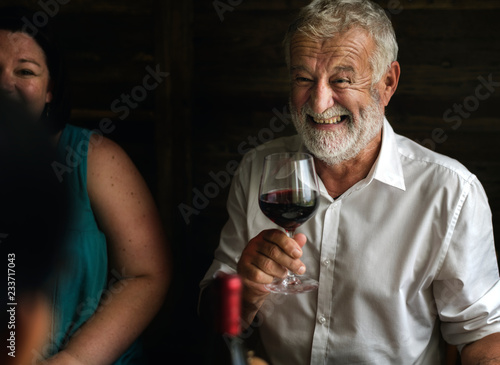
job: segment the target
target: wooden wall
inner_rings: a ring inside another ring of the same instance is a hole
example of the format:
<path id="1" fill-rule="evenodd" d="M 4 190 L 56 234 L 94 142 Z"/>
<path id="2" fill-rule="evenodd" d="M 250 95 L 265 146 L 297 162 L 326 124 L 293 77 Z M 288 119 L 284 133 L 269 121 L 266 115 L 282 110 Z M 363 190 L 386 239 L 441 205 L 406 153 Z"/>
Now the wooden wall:
<path id="1" fill-rule="evenodd" d="M 36 17 L 28 20 L 30 25 L 36 27 L 48 23 L 55 30 L 65 58 L 70 81 L 73 107 L 71 123 L 97 130 L 120 144 L 130 156 L 146 180 L 165 216 L 169 214 L 164 206 L 171 206 L 167 192 L 173 191 L 171 187 L 160 185 L 167 174 L 163 168 L 173 169 L 167 163 L 166 151 L 172 144 L 166 136 L 156 139 L 158 129 L 165 135 L 169 134 L 163 126 L 169 125 L 166 120 L 159 120 L 166 115 L 166 97 L 170 75 L 157 76 L 158 80 L 148 78 L 146 88 L 143 79 L 154 71 L 169 73 L 163 53 L 164 46 L 161 41 L 162 31 L 166 27 L 157 9 L 161 6 L 154 0 L 143 0 L 139 2 L 130 0 L 110 1 L 84 0 L 2 0 L 0 5 L 22 5 L 36 10 Z M 146 332 L 145 350 L 154 358 L 159 347 L 165 348 L 167 340 L 173 299 L 169 298 L 154 324 Z M 171 238 L 172 225 L 165 224 Z M 103 128 L 103 121 L 107 121 L 108 127 Z"/>
<path id="2" fill-rule="evenodd" d="M 497 20 L 500 13 L 500 1 L 401 1 L 378 1 L 391 15 L 398 37 L 402 74 L 398 90 L 387 110 L 389 120 L 397 131 L 437 151 L 458 159 L 479 176 L 485 187 L 493 210 L 496 230 L 500 229 L 499 151 L 500 133 L 500 118 L 496 110 L 500 97 L 499 87 L 481 101 L 475 95 L 477 86 L 481 85 L 479 78 L 490 79 L 500 83 L 500 30 Z M 269 127 L 274 108 L 281 111 L 287 102 L 288 84 L 281 46 L 283 31 L 297 9 L 309 1 L 248 1 L 243 1 L 231 11 L 225 11 L 220 19 L 210 1 L 195 7 L 194 45 L 195 53 L 193 92 L 193 162 L 194 186 L 201 190 L 210 180 L 209 171 L 224 171 L 227 161 L 241 159 L 237 146 L 250 137 L 259 137 L 259 132 Z M 224 196 L 210 201 L 209 207 L 200 214 L 197 224 L 213 228 L 224 214 Z M 294 132 L 291 126 L 274 137 Z M 258 142 L 263 142 L 268 135 L 262 135 Z M 455 108 L 463 108 L 456 113 Z"/>
<path id="3" fill-rule="evenodd" d="M 277 137 L 294 133 L 291 123 L 282 118 L 284 130 L 271 129 L 271 119 L 282 114 L 288 100 L 288 82 L 281 41 L 287 25 L 307 0 L 241 0 L 237 1 L 187 0 L 100 1 L 96 0 L 58 0 L 2 0 L 2 4 L 27 4 L 42 12 L 47 4 L 59 5 L 50 21 L 59 31 L 68 64 L 74 99 L 73 123 L 97 129 L 102 118 L 112 119 L 115 130 L 107 135 L 125 148 L 144 175 L 158 202 L 173 247 L 176 277 L 165 307 L 147 333 L 147 348 L 152 357 L 160 359 L 189 355 L 193 363 L 211 363 L 209 333 L 196 317 L 197 285 L 211 261 L 220 230 L 226 219 L 225 200 L 229 189 L 224 180 L 241 159 L 241 149 Z M 388 109 L 388 118 L 397 131 L 437 151 L 457 158 L 479 176 L 490 199 L 496 233 L 500 230 L 500 118 L 496 109 L 500 100 L 500 90 L 498 86 L 486 97 L 475 95 L 481 78 L 500 82 L 500 0 L 467 1 L 463 0 L 379 0 L 393 18 L 399 41 L 402 75 L 399 88 Z M 142 96 L 140 89 L 148 67 L 169 73 L 159 85 Z M 134 91 L 139 102 L 126 105 L 125 98 Z M 198 201 L 200 193 L 211 197 Z M 462 107 L 461 116 L 452 110 Z"/>
<path id="4" fill-rule="evenodd" d="M 497 109 L 500 104 L 500 87 L 496 87 L 484 100 L 479 100 L 475 89 L 482 83 L 478 78 L 491 79 L 500 84 L 500 1 L 447 1 L 407 0 L 393 1 L 376 1 L 386 8 L 394 23 L 400 47 L 399 61 L 402 67 L 402 74 L 398 90 L 387 110 L 388 117 L 396 131 L 418 141 L 436 151 L 458 159 L 478 176 L 486 189 L 492 207 L 495 231 L 500 233 L 500 116 Z M 282 111 L 288 100 L 288 82 L 281 43 L 285 29 L 300 7 L 307 4 L 309 0 L 273 1 L 235 1 L 220 15 L 214 8 L 212 1 L 196 2 L 194 9 L 194 39 L 192 145 L 192 188 L 202 191 L 215 180 L 210 174 L 228 171 L 227 162 L 240 160 L 242 156 L 238 148 L 242 143 L 263 142 L 270 137 L 271 119 L 277 115 L 275 111 Z M 210 263 L 209 257 L 217 243 L 217 232 L 226 220 L 225 203 L 228 189 L 224 188 L 192 221 L 190 241 L 197 247 L 195 251 L 199 268 L 207 267 Z M 294 133 L 290 124 L 282 131 L 275 131 L 273 138 Z"/>
<path id="5" fill-rule="evenodd" d="M 499 86 L 481 100 L 476 95 L 476 89 L 481 83 L 480 78 L 500 82 L 500 30 L 497 20 L 500 13 L 500 1 L 402 1 L 378 1 L 390 14 L 396 29 L 400 50 L 399 58 L 402 68 L 402 74 L 398 90 L 387 110 L 388 117 L 396 131 L 420 142 L 430 148 L 458 159 L 479 176 L 488 194 L 493 212 L 496 231 L 500 229 L 499 151 L 500 133 L 500 118 L 496 110 L 500 97 Z M 226 171 L 225 164 L 231 160 L 240 160 L 238 146 L 250 137 L 258 137 L 262 129 L 269 128 L 274 108 L 282 111 L 287 102 L 288 84 L 281 46 L 283 31 L 297 9 L 309 1 L 245 1 L 219 16 L 210 1 L 195 7 L 194 45 L 195 53 L 193 92 L 193 177 L 194 186 L 201 190 L 211 179 L 208 172 Z M 224 219 L 224 190 L 219 197 L 212 199 L 208 208 L 202 212 L 195 223 L 203 227 L 205 233 Z M 274 136 L 294 133 L 291 126 Z M 269 134 L 261 134 L 257 141 L 264 142 Z"/>

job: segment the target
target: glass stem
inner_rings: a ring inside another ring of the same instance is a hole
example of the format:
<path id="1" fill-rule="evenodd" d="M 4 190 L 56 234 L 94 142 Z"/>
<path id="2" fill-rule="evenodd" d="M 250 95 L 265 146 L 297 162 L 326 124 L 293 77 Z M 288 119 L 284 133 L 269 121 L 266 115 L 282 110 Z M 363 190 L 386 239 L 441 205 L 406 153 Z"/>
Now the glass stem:
<path id="1" fill-rule="evenodd" d="M 287 269 L 287 277 L 285 280 L 286 285 L 291 285 L 295 284 L 300 283 L 300 281 L 295 274 L 291 271 Z M 294 230 L 285 230 L 286 233 L 289 238 L 293 238 L 294 236 Z"/>

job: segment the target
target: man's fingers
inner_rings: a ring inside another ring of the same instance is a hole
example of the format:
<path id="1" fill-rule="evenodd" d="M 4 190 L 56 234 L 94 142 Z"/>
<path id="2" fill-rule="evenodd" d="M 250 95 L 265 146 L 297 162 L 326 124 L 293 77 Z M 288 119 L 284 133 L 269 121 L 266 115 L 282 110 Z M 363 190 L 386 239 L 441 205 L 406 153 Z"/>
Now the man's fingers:
<path id="1" fill-rule="evenodd" d="M 284 253 L 281 248 L 274 244 L 270 243 L 265 246 L 263 251 L 255 263 L 256 266 L 266 273 L 275 277 L 284 277 L 286 274 L 286 269 L 298 274 L 303 274 L 305 271 L 305 266 L 299 259 L 295 259 Z M 301 252 L 298 255 L 300 258 Z"/>
<path id="2" fill-rule="evenodd" d="M 297 233 L 293 238 L 301 248 L 304 246 L 307 241 L 307 240 L 306 236 L 302 233 Z"/>
<path id="3" fill-rule="evenodd" d="M 261 254 L 249 257 L 242 257 L 237 268 L 238 274 L 247 280 L 256 284 L 268 284 L 272 282 L 275 277 L 285 277 L 286 273 L 286 269 L 281 265 Z"/>
<path id="4" fill-rule="evenodd" d="M 257 258 L 258 259 L 254 263 L 256 267 L 266 274 L 271 276 L 272 278 L 277 277 L 284 277 L 286 274 L 286 268 L 280 263 L 266 256 L 262 255 Z"/>
<path id="5" fill-rule="evenodd" d="M 237 270 L 240 275 L 248 280 L 257 284 L 266 284 L 271 282 L 275 277 L 285 277 L 288 270 L 298 274 L 303 274 L 305 271 L 305 266 L 299 259 L 302 255 L 301 246 L 305 245 L 305 237 L 302 233 L 297 235 L 298 242 L 294 239 L 289 238 L 284 232 L 276 229 L 264 231 L 249 242 L 240 259 Z"/>
<path id="6" fill-rule="evenodd" d="M 264 232 L 263 237 L 266 241 L 274 244 L 278 247 L 287 255 L 292 258 L 296 259 L 301 257 L 302 255 L 301 245 L 294 239 L 289 238 L 284 232 L 277 230 L 270 230 Z M 300 240 L 305 239 L 305 236 L 303 234 L 299 234 Z M 271 254 L 277 255 L 279 252 L 271 252 Z M 277 256 L 268 256 L 272 258 Z M 302 246 L 306 243 L 303 241 Z"/>

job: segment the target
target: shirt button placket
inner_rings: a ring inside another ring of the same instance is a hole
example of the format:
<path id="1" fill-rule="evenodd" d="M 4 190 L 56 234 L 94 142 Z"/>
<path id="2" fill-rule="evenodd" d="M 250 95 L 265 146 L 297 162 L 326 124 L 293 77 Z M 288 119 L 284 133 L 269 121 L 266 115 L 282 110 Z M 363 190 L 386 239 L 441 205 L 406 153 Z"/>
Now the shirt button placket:
<path id="1" fill-rule="evenodd" d="M 316 311 L 316 319 L 314 331 L 311 364 L 320 364 L 324 363 L 324 359 L 327 358 L 329 349 L 328 345 L 330 338 L 329 339 L 331 329 L 330 324 L 332 313 L 332 308 L 333 292 L 331 289 L 334 285 L 333 270 L 335 265 L 337 241 L 338 239 L 338 229 L 340 210 L 342 203 L 339 201 L 334 203 L 332 202 L 326 210 L 322 219 L 321 252 L 322 257 L 319 263 L 319 276 L 318 299 Z"/>

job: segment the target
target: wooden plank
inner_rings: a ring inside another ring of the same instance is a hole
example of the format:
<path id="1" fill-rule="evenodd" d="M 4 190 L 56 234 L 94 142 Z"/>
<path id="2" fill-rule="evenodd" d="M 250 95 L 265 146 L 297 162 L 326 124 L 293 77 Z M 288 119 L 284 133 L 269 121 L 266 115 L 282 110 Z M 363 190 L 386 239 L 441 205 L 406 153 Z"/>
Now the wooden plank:
<path id="1" fill-rule="evenodd" d="M 405 125 L 412 128 L 418 128 L 423 126 L 424 128 L 441 127 L 452 130 L 461 129 L 473 131 L 498 131 L 500 122 L 500 118 L 496 116 L 496 111 L 498 103 L 498 96 L 492 97 L 488 100 L 478 101 L 477 106 L 477 110 L 469 109 L 464 105 L 470 105 L 464 101 L 469 99 L 470 94 L 456 98 L 450 97 L 437 98 L 426 95 L 410 95 L 402 94 L 397 92 L 393 97 L 387 108 L 387 112 L 393 122 Z"/>
<path id="2" fill-rule="evenodd" d="M 188 227 L 179 214 L 177 206 L 182 202 L 189 199 L 191 182 L 191 138 L 191 102 L 192 52 L 192 39 L 191 26 L 192 2 L 188 0 L 180 2 L 175 0 L 159 0 L 155 2 L 156 16 L 156 40 L 157 58 L 161 67 L 172 74 L 157 93 L 156 126 L 156 144 L 158 148 L 158 169 L 159 173 L 158 184 L 160 207 L 163 219 L 175 227 L 171 233 L 176 241 L 181 242 L 186 239 L 186 231 Z"/>
<path id="3" fill-rule="evenodd" d="M 376 2 L 386 9 L 392 9 L 394 14 L 396 15 L 403 11 L 408 10 L 420 9 L 431 10 L 487 10 L 500 9 L 500 1 L 496 0 L 477 0 L 473 1 L 465 0 L 378 0 Z"/>
<path id="4" fill-rule="evenodd" d="M 402 65 L 402 73 L 397 93 L 401 94 L 416 95 L 414 94 L 438 97 L 445 95 L 454 98 L 466 97 L 470 94 L 474 95 L 476 88 L 480 85 L 479 76 L 487 79 L 491 73 L 493 82 L 500 79 L 500 75 L 496 73 L 498 69 L 491 67 L 484 67 L 457 68 L 444 70 L 440 65 L 421 65 L 417 66 L 407 65 Z M 210 84 L 212 92 L 223 93 L 228 90 L 235 93 L 250 93 L 256 96 L 262 92 L 274 95 L 287 95 L 290 85 L 287 71 L 284 67 L 261 69 L 242 68 L 238 69 L 231 69 L 220 63 L 217 67 L 204 69 L 201 75 L 197 77 L 200 83 L 205 85 Z M 498 94 L 494 93 L 490 96 L 496 99 Z M 225 68 L 228 72 L 222 73 Z M 486 94 L 487 90 L 481 90 Z"/>
<path id="5" fill-rule="evenodd" d="M 1 5 L 18 5 L 33 9 L 36 12 L 41 11 L 51 16 L 59 12 L 83 14 L 90 13 L 106 13 L 139 14 L 146 14 L 150 12 L 152 8 L 154 0 L 143 0 L 139 2 L 134 0 L 109 1 L 83 0 L 66 0 L 62 1 L 52 0 L 3 0 Z"/>
<path id="6" fill-rule="evenodd" d="M 433 10 L 410 10 L 393 18 L 399 30 L 398 34 L 400 41 L 400 59 L 403 69 L 402 80 L 398 92 L 412 94 L 416 93 L 459 96 L 468 91 L 480 75 L 485 77 L 494 72 L 498 72 L 500 55 L 500 32 L 494 32 L 500 12 L 480 10 L 468 11 Z M 284 12 L 274 11 L 258 13 L 249 11 L 240 13 L 221 24 L 217 23 L 210 14 L 196 15 L 195 44 L 196 48 L 195 67 L 197 74 L 218 91 L 225 89 L 231 89 L 237 92 L 265 90 L 269 92 L 284 93 L 288 89 L 286 72 L 281 44 L 282 34 L 288 22 Z M 473 23 L 475 27 L 464 27 L 463 23 Z"/>
<path id="7" fill-rule="evenodd" d="M 496 0 L 477 0 L 473 1 L 465 0 L 375 0 L 376 3 L 389 10 L 394 14 L 398 14 L 404 10 L 415 9 L 429 9 L 433 10 L 438 9 L 462 10 L 475 9 L 500 9 L 500 1 Z M 262 11 L 275 10 L 298 10 L 311 2 L 308 0 L 275 0 L 271 1 L 265 0 L 260 0 L 244 1 L 244 0 L 228 2 L 227 0 L 221 0 L 217 3 L 220 10 L 227 9 L 225 13 L 229 16 L 234 13 L 251 10 L 258 10 Z M 217 12 L 213 1 L 200 1 L 196 3 L 195 12 Z"/>
<path id="8" fill-rule="evenodd" d="M 59 31 L 58 37 L 61 39 L 67 50 L 93 49 L 110 53 L 113 52 L 121 52 L 123 47 L 126 50 L 131 49 L 154 50 L 154 19 L 152 13 L 143 14 L 139 15 L 135 14 L 104 14 L 98 13 L 88 14 L 62 13 L 54 18 L 51 23 L 54 28 Z M 92 23 L 90 28 L 88 23 Z"/>
<path id="9" fill-rule="evenodd" d="M 77 121 L 94 120 L 99 120 L 106 118 L 112 119 L 116 118 L 116 113 L 115 113 L 108 109 L 96 110 L 88 109 L 84 109 L 72 108 L 72 119 Z M 127 120 L 136 121 L 141 121 L 141 123 L 149 123 L 154 121 L 154 111 L 132 110 L 131 109 L 129 117 L 127 117 Z"/>

